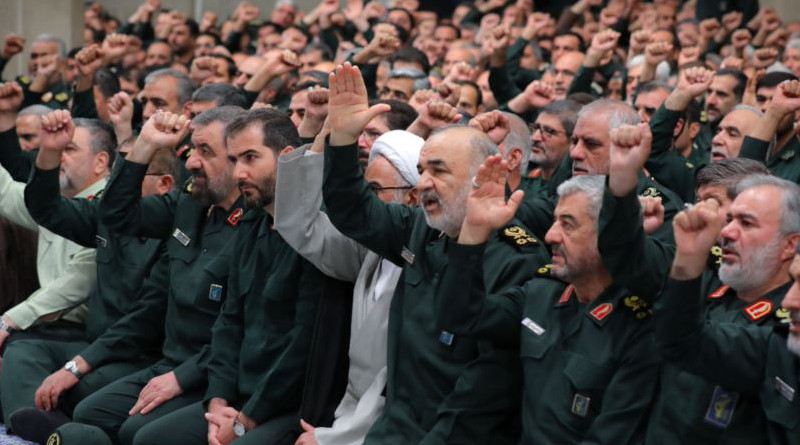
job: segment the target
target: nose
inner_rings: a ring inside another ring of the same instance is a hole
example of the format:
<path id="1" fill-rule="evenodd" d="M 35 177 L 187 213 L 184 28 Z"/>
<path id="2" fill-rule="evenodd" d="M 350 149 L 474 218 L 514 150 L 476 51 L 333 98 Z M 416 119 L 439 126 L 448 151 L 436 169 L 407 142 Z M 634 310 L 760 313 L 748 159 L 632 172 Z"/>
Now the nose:
<path id="1" fill-rule="evenodd" d="M 581 142 L 570 146 L 569 152 L 570 158 L 574 161 L 581 161 L 585 159 L 585 152 L 582 147 Z"/>
<path id="2" fill-rule="evenodd" d="M 541 128 L 536 128 L 532 133 L 531 137 L 534 142 L 539 142 L 543 141 L 542 132 Z"/>
<path id="3" fill-rule="evenodd" d="M 548 230 L 545 235 L 545 242 L 549 245 L 558 244 L 561 242 L 561 238 L 560 233 L 557 227 L 558 222 L 554 222 L 552 226 Z"/>
<path id="4" fill-rule="evenodd" d="M 358 147 L 363 149 L 367 149 L 371 147 L 368 142 L 364 132 L 362 132 L 359 136 L 357 141 Z"/>
<path id="5" fill-rule="evenodd" d="M 637 111 L 637 112 L 641 119 L 643 123 L 649 123 L 649 117 L 645 111 L 644 108 L 639 108 Z"/>
<path id="6" fill-rule="evenodd" d="M 722 229 L 720 233 L 720 237 L 724 240 L 735 241 L 738 239 L 738 229 L 736 226 L 736 221 L 734 220 L 725 225 Z"/>
<path id="7" fill-rule="evenodd" d="M 238 182 L 238 181 L 243 180 L 247 178 L 247 172 L 245 166 L 240 162 L 236 162 L 238 163 L 234 164 L 233 171 L 233 179 Z"/>
<path id="8" fill-rule="evenodd" d="M 724 139 L 722 135 L 723 133 L 724 132 L 720 131 L 713 137 L 712 141 L 712 145 L 720 145 L 724 146 Z"/>
<path id="9" fill-rule="evenodd" d="M 195 149 L 186 161 L 185 165 L 187 170 L 193 170 L 202 168 L 202 164 L 197 154 L 197 152 Z"/>
<path id="10" fill-rule="evenodd" d="M 431 189 L 433 185 L 430 176 L 426 173 L 428 172 L 423 172 L 420 177 L 417 184 L 417 189 L 421 191 Z"/>

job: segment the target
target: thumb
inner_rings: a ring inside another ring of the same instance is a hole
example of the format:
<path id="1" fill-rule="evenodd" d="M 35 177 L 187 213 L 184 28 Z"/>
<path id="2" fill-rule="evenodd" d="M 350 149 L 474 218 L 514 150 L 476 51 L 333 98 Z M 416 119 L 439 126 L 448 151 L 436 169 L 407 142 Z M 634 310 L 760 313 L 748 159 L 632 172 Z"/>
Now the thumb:
<path id="1" fill-rule="evenodd" d="M 368 109 L 367 112 L 368 120 L 372 120 L 379 115 L 391 110 L 391 106 L 388 104 L 376 104 Z"/>
<path id="2" fill-rule="evenodd" d="M 300 424 L 304 431 L 307 432 L 313 432 L 315 428 L 304 420 L 302 419 L 300 419 Z"/>
<path id="3" fill-rule="evenodd" d="M 517 190 L 509 197 L 508 204 L 509 209 L 513 212 L 512 217 L 517 211 L 524 198 L 524 190 Z"/>
<path id="4" fill-rule="evenodd" d="M 642 140 L 641 142 L 643 146 L 650 146 L 652 142 L 652 133 L 650 127 L 648 123 L 640 123 L 636 126 L 638 126 L 640 133 L 642 136 Z"/>

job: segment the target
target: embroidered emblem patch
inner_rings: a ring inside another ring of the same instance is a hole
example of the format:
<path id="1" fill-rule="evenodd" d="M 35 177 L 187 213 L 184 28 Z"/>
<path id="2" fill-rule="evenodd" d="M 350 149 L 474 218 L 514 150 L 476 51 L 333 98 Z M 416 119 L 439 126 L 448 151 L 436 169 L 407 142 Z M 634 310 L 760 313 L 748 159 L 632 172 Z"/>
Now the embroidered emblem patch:
<path id="1" fill-rule="evenodd" d="M 209 299 L 213 301 L 217 302 L 221 301 L 223 292 L 223 286 L 217 284 L 213 284 L 210 286 L 209 295 Z"/>
<path id="2" fill-rule="evenodd" d="M 719 386 L 716 386 L 709 405 L 704 421 L 719 428 L 726 428 L 730 423 L 734 414 L 739 395 L 738 393 L 726 390 Z"/>
<path id="3" fill-rule="evenodd" d="M 572 413 L 581 417 L 585 417 L 587 416 L 591 400 L 590 397 L 575 393 L 571 408 Z"/>
<path id="4" fill-rule="evenodd" d="M 759 300 L 745 307 L 744 310 L 745 312 L 752 321 L 756 321 L 763 318 L 771 313 L 774 306 L 771 300 Z"/>
<path id="5" fill-rule="evenodd" d="M 564 303 L 568 302 L 571 297 L 574 287 L 573 285 L 569 285 L 564 291 L 561 296 L 558 302 L 563 304 Z"/>
<path id="6" fill-rule="evenodd" d="M 591 316 L 595 318 L 596 320 L 601 321 L 609 315 L 613 310 L 613 303 L 602 303 L 596 307 L 590 312 Z"/>
<path id="7" fill-rule="evenodd" d="M 625 306 L 629 307 L 638 319 L 642 319 L 647 317 L 653 314 L 652 308 L 650 310 L 649 304 L 638 296 L 633 295 L 625 298 L 624 301 Z"/>
<path id="8" fill-rule="evenodd" d="M 519 247 L 537 243 L 537 239 L 530 234 L 522 228 L 518 226 L 510 226 L 505 228 L 503 234 L 508 242 Z"/>
<path id="9" fill-rule="evenodd" d="M 227 220 L 227 221 L 230 225 L 234 227 L 237 225 L 241 218 L 244 213 L 243 209 L 241 208 L 237 208 L 230 214 Z"/>

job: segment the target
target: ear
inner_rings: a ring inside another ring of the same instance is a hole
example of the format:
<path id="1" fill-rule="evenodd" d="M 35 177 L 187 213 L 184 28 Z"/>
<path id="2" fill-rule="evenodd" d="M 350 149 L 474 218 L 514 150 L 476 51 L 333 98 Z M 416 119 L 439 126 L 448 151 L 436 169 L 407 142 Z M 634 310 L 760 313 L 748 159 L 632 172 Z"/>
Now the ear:
<path id="1" fill-rule="evenodd" d="M 786 242 L 781 251 L 780 257 L 781 261 L 786 261 L 790 263 L 794 258 L 797 251 L 797 247 L 800 242 L 800 234 L 795 233 L 785 237 Z"/>
<path id="2" fill-rule="evenodd" d="M 109 171 L 111 166 L 109 164 L 109 156 L 107 152 L 103 151 L 96 154 L 93 159 L 93 170 L 95 175 L 99 176 L 103 175 Z"/>
<path id="3" fill-rule="evenodd" d="M 699 133 L 701 128 L 700 123 L 696 122 L 690 124 L 689 128 L 690 134 L 690 138 L 693 140 Z"/>
<path id="4" fill-rule="evenodd" d="M 182 114 L 186 117 L 190 119 L 191 117 L 191 108 L 193 104 L 193 101 L 189 100 L 183 106 L 182 110 Z"/>
<path id="5" fill-rule="evenodd" d="M 685 125 L 685 121 L 683 118 L 679 118 L 677 122 L 673 131 L 673 138 L 676 138 L 680 136 L 686 129 L 684 125 Z"/>
<path id="6" fill-rule="evenodd" d="M 404 195 L 404 204 L 411 206 L 417 206 L 419 202 L 419 191 L 416 187 L 412 187 L 414 188 L 408 190 Z"/>
<path id="7" fill-rule="evenodd" d="M 522 161 L 523 154 L 523 150 L 518 147 L 512 147 L 508 152 L 506 157 L 509 167 L 509 171 L 513 171 L 518 170 Z"/>
<path id="8" fill-rule="evenodd" d="M 162 175 L 159 180 L 157 188 L 158 188 L 160 194 L 164 194 L 168 193 L 174 189 L 175 183 L 175 178 L 171 175 Z"/>
<path id="9" fill-rule="evenodd" d="M 294 151 L 295 149 L 296 148 L 289 145 L 288 145 L 282 149 L 279 153 L 278 156 L 282 156 L 290 153 Z"/>

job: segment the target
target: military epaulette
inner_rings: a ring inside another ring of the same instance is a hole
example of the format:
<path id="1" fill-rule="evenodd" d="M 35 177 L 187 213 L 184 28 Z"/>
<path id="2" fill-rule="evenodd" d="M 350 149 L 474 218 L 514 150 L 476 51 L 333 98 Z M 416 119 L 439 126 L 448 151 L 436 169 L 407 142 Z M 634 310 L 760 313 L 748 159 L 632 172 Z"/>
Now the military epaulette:
<path id="1" fill-rule="evenodd" d="M 648 303 L 636 295 L 632 295 L 624 298 L 624 305 L 630 309 L 637 319 L 643 319 L 652 315 L 653 311 Z"/>
<path id="2" fill-rule="evenodd" d="M 541 276 L 551 276 L 551 274 L 552 264 L 547 264 L 542 266 L 537 269 L 537 274 Z"/>
<path id="3" fill-rule="evenodd" d="M 23 75 L 18 77 L 18 81 L 22 84 L 24 85 L 28 85 L 31 83 L 31 79 L 29 75 Z"/>
<path id="4" fill-rule="evenodd" d="M 787 327 L 792 323 L 790 311 L 783 308 L 781 308 L 773 312 L 777 322 L 780 326 L 785 326 Z"/>
<path id="5" fill-rule="evenodd" d="M 185 161 L 186 160 L 190 157 L 193 151 L 193 148 L 191 144 L 184 144 L 177 149 L 176 154 L 180 159 Z"/>
<path id="6" fill-rule="evenodd" d="M 529 245 L 538 244 L 538 240 L 524 229 L 517 225 L 511 225 L 504 228 L 501 237 L 508 243 L 520 249 Z"/>
<path id="7" fill-rule="evenodd" d="M 606 317 L 612 313 L 614 309 L 614 305 L 610 302 L 606 302 L 598 305 L 593 309 L 589 312 L 589 315 L 598 322 L 602 322 Z"/>
<path id="8" fill-rule="evenodd" d="M 774 307 L 774 303 L 770 300 L 766 299 L 761 299 L 750 304 L 743 309 L 745 313 L 751 321 L 755 322 L 764 318 L 772 313 Z"/>
<path id="9" fill-rule="evenodd" d="M 537 168 L 533 170 L 528 174 L 529 179 L 530 178 L 536 178 L 540 177 L 542 173 L 542 169 L 541 168 Z"/>
<path id="10" fill-rule="evenodd" d="M 183 191 L 187 193 L 191 193 L 193 188 L 193 180 L 194 179 L 190 178 L 185 182 L 183 189 Z"/>
<path id="11" fill-rule="evenodd" d="M 92 194 L 88 195 L 86 199 L 88 200 L 92 200 L 99 199 L 101 198 L 104 191 L 102 188 L 101 190 L 94 194 Z"/>
<path id="12" fill-rule="evenodd" d="M 640 194 L 641 197 L 647 197 L 662 198 L 663 200 L 663 195 L 656 187 L 652 186 L 647 186 Z"/>
<path id="13" fill-rule="evenodd" d="M 235 208 L 230 214 L 227 219 L 227 221 L 231 226 L 236 227 L 244 214 L 244 210 L 241 208 Z"/>
<path id="14" fill-rule="evenodd" d="M 727 285 L 721 285 L 721 286 L 711 293 L 709 294 L 709 298 L 712 299 L 716 299 L 720 298 L 725 295 L 725 293 L 729 290 L 729 286 Z"/>
<path id="15" fill-rule="evenodd" d="M 723 251 L 721 247 L 721 246 L 715 244 L 710 250 L 710 259 L 712 263 L 717 265 L 721 264 Z"/>
<path id="16" fill-rule="evenodd" d="M 47 104 L 45 103 L 49 103 L 53 98 L 53 93 L 49 91 L 46 91 L 41 97 L 41 102 Z"/>
<path id="17" fill-rule="evenodd" d="M 700 122 L 704 124 L 708 122 L 708 116 L 706 111 L 704 109 L 700 114 Z"/>
<path id="18" fill-rule="evenodd" d="M 64 103 L 62 102 L 66 102 L 69 100 L 69 96 L 68 94 L 64 92 L 59 92 L 61 93 L 58 93 L 54 96 L 55 100 Z"/>
<path id="19" fill-rule="evenodd" d="M 795 152 L 793 151 L 788 151 L 781 155 L 780 159 L 785 161 L 789 161 L 791 159 L 795 156 Z"/>

